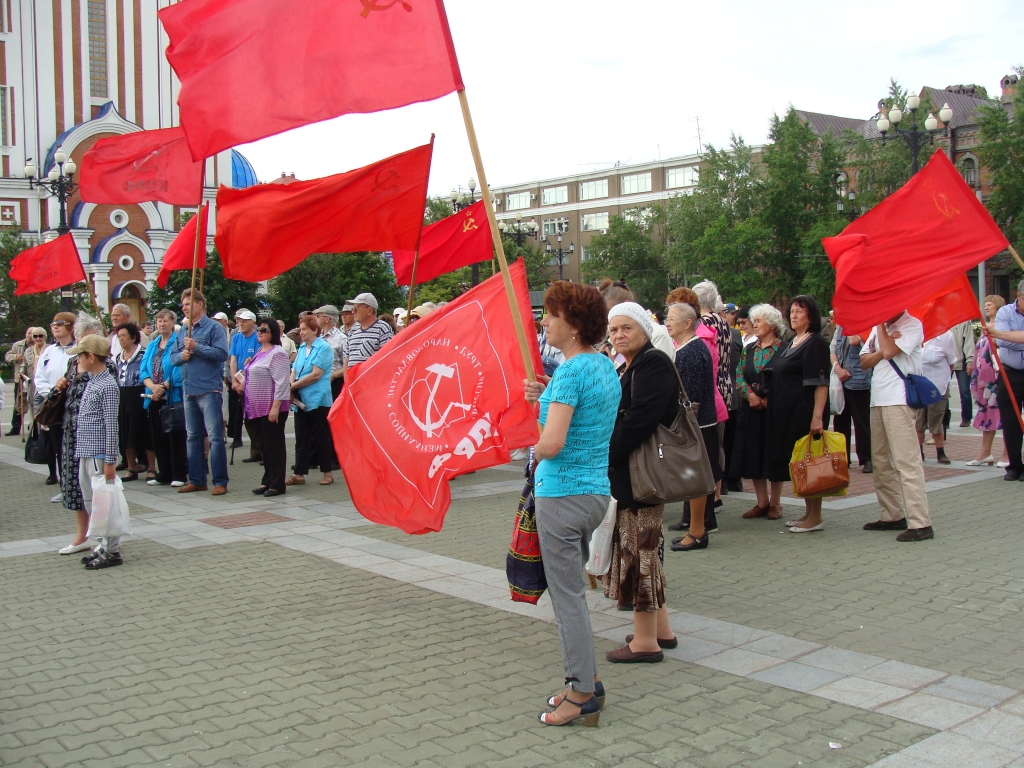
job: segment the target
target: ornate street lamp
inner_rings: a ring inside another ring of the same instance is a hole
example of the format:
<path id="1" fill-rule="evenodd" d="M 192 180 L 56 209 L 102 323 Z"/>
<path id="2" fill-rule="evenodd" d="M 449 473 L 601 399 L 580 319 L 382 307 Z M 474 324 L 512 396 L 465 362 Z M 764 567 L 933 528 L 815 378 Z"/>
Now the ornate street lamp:
<path id="1" fill-rule="evenodd" d="M 527 238 L 536 237 L 539 229 L 537 225 L 534 221 L 522 222 L 522 212 L 517 212 L 515 222 L 499 222 L 498 227 L 502 235 L 511 239 L 516 243 L 517 247 L 521 247 Z"/>
<path id="2" fill-rule="evenodd" d="M 854 190 L 848 188 L 848 177 L 845 172 L 840 172 L 836 178 L 836 184 L 838 196 L 836 207 L 837 213 L 846 217 L 852 222 L 859 214 L 859 210 L 855 203 L 856 198 L 856 194 Z M 846 209 L 845 199 L 849 201 L 849 210 Z"/>
<path id="3" fill-rule="evenodd" d="M 54 155 L 55 163 L 45 179 L 36 179 L 37 169 L 29 157 L 24 170 L 24 176 L 29 181 L 30 189 L 41 188 L 49 194 L 57 198 L 59 206 L 59 225 L 55 228 L 60 236 L 70 232 L 67 210 L 68 199 L 77 187 L 72 178 L 77 169 L 76 165 L 60 147 Z M 69 286 L 61 287 L 61 311 L 70 311 L 73 292 Z"/>
<path id="4" fill-rule="evenodd" d="M 935 135 L 949 136 L 948 125 L 953 117 L 953 113 L 947 102 L 939 111 L 938 121 L 933 113 L 929 113 L 924 125 L 924 131 L 920 130 L 916 120 L 916 113 L 920 106 L 920 97 L 912 94 L 907 100 L 907 106 L 911 114 L 911 124 L 909 129 L 898 128 L 904 117 L 902 110 L 897 107 L 890 109 L 887 116 L 883 113 L 875 123 L 882 137 L 883 146 L 887 142 L 887 134 L 892 132 L 892 136 L 902 138 L 910 149 L 912 157 L 912 174 L 916 174 L 919 169 L 919 151 L 926 141 L 933 145 Z M 943 125 L 942 129 L 938 128 L 939 120 Z"/>
<path id="5" fill-rule="evenodd" d="M 454 187 L 451 189 L 449 197 L 454 211 L 456 213 L 469 207 L 475 203 L 475 198 L 476 180 L 471 177 L 468 181 L 467 185 L 469 189 L 468 197 L 464 194 L 460 194 L 459 188 Z M 475 263 L 471 265 L 471 286 L 475 286 L 479 284 L 479 264 Z"/>
<path id="6" fill-rule="evenodd" d="M 546 241 L 545 250 L 549 256 L 553 254 L 557 256 L 558 260 L 559 280 L 563 280 L 563 256 L 574 253 L 575 249 L 574 243 L 570 242 L 568 249 L 562 249 L 562 235 L 558 233 L 557 238 L 558 247 L 553 249 L 550 241 Z"/>

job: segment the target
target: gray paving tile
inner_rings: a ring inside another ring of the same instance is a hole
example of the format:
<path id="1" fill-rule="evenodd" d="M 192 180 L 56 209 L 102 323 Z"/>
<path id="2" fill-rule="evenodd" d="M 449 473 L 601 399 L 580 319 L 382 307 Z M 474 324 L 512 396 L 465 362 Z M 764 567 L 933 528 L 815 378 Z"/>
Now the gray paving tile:
<path id="1" fill-rule="evenodd" d="M 734 647 L 740 646 L 758 640 L 770 637 L 772 633 L 754 628 L 736 624 L 726 626 L 714 626 L 691 633 L 696 637 Z"/>
<path id="2" fill-rule="evenodd" d="M 923 693 L 979 707 L 990 707 L 999 705 L 1020 694 L 1018 690 L 965 677 L 953 675 L 945 678 L 925 688 Z"/>
<path id="3" fill-rule="evenodd" d="M 719 643 L 686 635 L 678 634 L 678 647 L 674 649 L 668 649 L 664 651 L 665 656 L 683 661 L 692 662 L 729 650 L 729 647 Z"/>
<path id="4" fill-rule="evenodd" d="M 821 644 L 811 642 L 770 632 L 769 636 L 743 645 L 742 649 L 778 658 L 790 660 L 822 648 Z"/>
<path id="5" fill-rule="evenodd" d="M 826 647 L 808 654 L 800 658 L 800 663 L 848 675 L 859 675 L 864 671 L 881 664 L 886 660 L 879 657 L 836 648 L 831 646 Z"/>
<path id="6" fill-rule="evenodd" d="M 909 756 L 903 751 L 878 761 L 867 768 L 936 768 L 935 764 L 921 760 L 920 758 Z"/>
<path id="7" fill-rule="evenodd" d="M 737 625 L 727 622 L 681 611 L 670 616 L 669 622 L 675 632 L 683 634 L 691 634 L 705 630 L 714 628 L 727 630 Z"/>
<path id="8" fill-rule="evenodd" d="M 700 665 L 743 677 L 782 663 L 778 658 L 736 648 L 730 648 L 719 653 L 696 660 Z"/>
<path id="9" fill-rule="evenodd" d="M 1002 704 L 997 708 L 1002 711 L 1021 716 L 1024 716 L 1024 695 L 1021 695 Z"/>
<path id="10" fill-rule="evenodd" d="M 903 688 L 918 689 L 945 677 L 948 673 L 895 661 L 890 660 L 859 673 L 859 677 Z"/>
<path id="11" fill-rule="evenodd" d="M 751 674 L 750 678 L 792 690 L 807 692 L 832 682 L 842 677 L 841 673 L 809 666 L 796 662 L 787 662 L 780 665 Z"/>
<path id="12" fill-rule="evenodd" d="M 980 742 L 993 744 L 1014 751 L 1024 754 L 1024 718 L 997 710 L 992 709 L 954 728 L 953 732 Z"/>
<path id="13" fill-rule="evenodd" d="M 1002 768 L 1014 760 L 1020 757 L 1020 753 L 971 739 L 956 733 L 940 733 L 921 741 L 903 751 L 906 755 L 924 760 L 937 766 L 970 766 L 970 768 Z"/>
<path id="14" fill-rule="evenodd" d="M 912 690 L 889 685 L 853 676 L 845 677 L 809 692 L 815 695 L 852 706 L 865 709 L 872 709 L 912 694 Z"/>
<path id="15" fill-rule="evenodd" d="M 880 707 L 875 711 L 939 730 L 946 730 L 982 713 L 984 709 L 920 693 L 917 693 L 893 703 Z"/>

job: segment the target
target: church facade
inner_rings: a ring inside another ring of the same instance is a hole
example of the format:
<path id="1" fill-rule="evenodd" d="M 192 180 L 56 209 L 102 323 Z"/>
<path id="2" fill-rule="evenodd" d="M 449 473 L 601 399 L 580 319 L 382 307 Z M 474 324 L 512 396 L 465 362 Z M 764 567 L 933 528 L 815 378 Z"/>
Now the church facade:
<path id="1" fill-rule="evenodd" d="M 57 199 L 38 189 L 31 189 L 23 171 L 30 159 L 42 178 L 52 169 L 56 151 L 61 150 L 81 168 L 82 155 L 99 139 L 137 131 L 174 127 L 180 123 L 176 101 L 179 84 L 164 55 L 168 41 L 157 19 L 157 11 L 172 0 L 0 0 L 0 226 L 16 227 L 30 244 L 52 239 L 61 216 Z M 119 302 L 131 306 L 135 319 L 146 317 L 146 301 L 166 250 L 180 227 L 180 215 L 199 207 L 184 208 L 159 202 L 117 205 L 83 203 L 76 189 L 68 200 L 67 211 L 74 238 L 87 275 L 94 281 L 98 301 L 104 310 Z M 206 160 L 203 199 L 211 202 L 208 238 L 212 240 L 216 218 L 215 201 L 217 186 L 247 187 L 259 183 L 250 163 L 233 149 Z"/>

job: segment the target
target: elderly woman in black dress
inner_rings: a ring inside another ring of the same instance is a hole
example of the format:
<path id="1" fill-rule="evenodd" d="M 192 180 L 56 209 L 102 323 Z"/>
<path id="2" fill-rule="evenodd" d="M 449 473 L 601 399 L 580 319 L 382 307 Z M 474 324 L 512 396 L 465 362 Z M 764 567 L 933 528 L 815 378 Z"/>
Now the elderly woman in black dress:
<path id="1" fill-rule="evenodd" d="M 781 312 L 768 304 L 759 304 L 749 309 L 749 317 L 757 340 L 745 346 L 736 371 L 736 391 L 741 401 L 738 413 L 737 434 L 730 466 L 739 477 L 753 480 L 757 503 L 741 516 L 746 519 L 765 517 L 772 520 L 781 519 L 781 493 L 783 481 L 769 483 L 768 458 L 771 449 L 767 441 L 767 411 L 770 371 L 780 350 L 786 347 L 780 336 L 786 327 Z M 787 460 L 791 453 L 792 445 L 786 453 Z"/>
<path id="2" fill-rule="evenodd" d="M 809 435 L 820 437 L 824 429 L 824 414 L 828 404 L 828 388 L 831 363 L 828 343 L 821 335 L 821 313 L 815 299 L 805 294 L 791 299 L 786 313 L 795 336 L 788 346 L 775 355 L 767 410 L 768 464 L 768 478 L 775 483 L 790 480 L 789 465 L 795 442 Z M 805 499 L 805 515 L 788 523 L 793 534 L 824 530 L 821 515 L 822 501 L 821 497 Z"/>

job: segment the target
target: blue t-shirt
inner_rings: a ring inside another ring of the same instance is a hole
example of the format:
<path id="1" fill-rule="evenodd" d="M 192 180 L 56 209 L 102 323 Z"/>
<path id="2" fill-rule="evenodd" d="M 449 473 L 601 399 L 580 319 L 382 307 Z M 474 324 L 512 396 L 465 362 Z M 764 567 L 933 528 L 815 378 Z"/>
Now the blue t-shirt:
<path id="1" fill-rule="evenodd" d="M 577 354 L 557 367 L 550 383 L 540 398 L 540 424 L 546 423 L 550 402 L 562 403 L 574 409 L 564 446 L 556 457 L 539 462 L 535 475 L 535 495 L 539 497 L 559 497 L 590 494 L 607 495 L 611 492 L 608 476 L 609 445 L 621 396 L 621 388 L 614 365 L 604 354 Z"/>
<path id="2" fill-rule="evenodd" d="M 247 361 L 255 356 L 261 345 L 258 339 L 258 334 L 254 331 L 249 337 L 245 337 L 241 332 L 234 334 L 231 340 L 229 355 L 236 357 L 236 366 L 238 371 L 243 371 Z"/>

